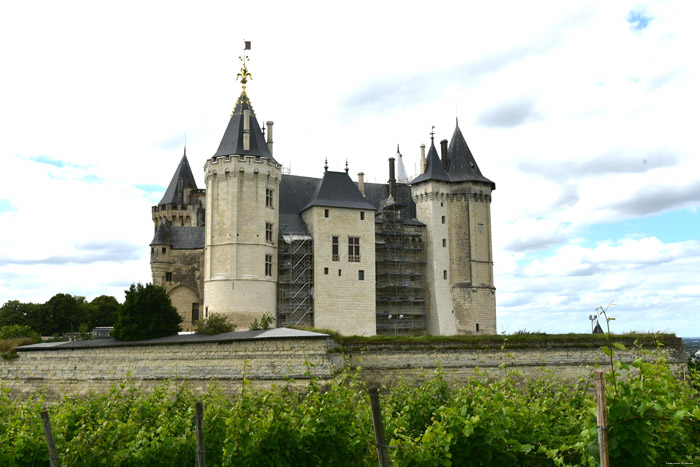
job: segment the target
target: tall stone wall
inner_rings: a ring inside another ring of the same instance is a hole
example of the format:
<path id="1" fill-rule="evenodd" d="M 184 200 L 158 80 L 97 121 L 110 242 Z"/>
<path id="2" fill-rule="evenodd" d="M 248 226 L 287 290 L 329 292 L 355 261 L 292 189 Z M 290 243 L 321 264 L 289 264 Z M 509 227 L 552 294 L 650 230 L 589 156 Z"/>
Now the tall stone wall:
<path id="1" fill-rule="evenodd" d="M 275 385 L 305 386 L 313 374 L 322 384 L 344 370 L 352 371 L 361 366 L 361 377 L 369 386 L 394 384 L 402 379 L 419 382 L 439 368 L 449 381 L 464 382 L 477 375 L 476 368 L 492 377 L 502 376 L 507 369 L 516 369 L 529 378 L 549 374 L 574 384 L 581 377 L 588 378 L 595 366 L 605 367 L 609 362 L 598 346 L 555 342 L 503 350 L 491 341 L 479 349 L 460 342 L 367 344 L 345 344 L 341 350 L 332 338 L 321 335 L 311 338 L 294 337 L 202 342 L 188 342 L 153 345 L 138 344 L 69 349 L 18 350 L 19 358 L 8 361 L 0 360 L 0 384 L 10 388 L 13 395 L 24 397 L 42 392 L 52 399 L 63 395 L 106 392 L 114 385 L 130 377 L 139 388 L 147 390 L 168 380 L 185 383 L 196 392 L 201 392 L 214 383 L 225 393 L 234 394 L 240 391 L 245 377 L 256 388 L 269 388 Z M 685 369 L 685 354 L 681 339 L 669 341 L 663 349 L 673 367 L 679 374 Z M 630 363 L 637 356 L 633 351 L 618 352 L 616 357 Z"/>

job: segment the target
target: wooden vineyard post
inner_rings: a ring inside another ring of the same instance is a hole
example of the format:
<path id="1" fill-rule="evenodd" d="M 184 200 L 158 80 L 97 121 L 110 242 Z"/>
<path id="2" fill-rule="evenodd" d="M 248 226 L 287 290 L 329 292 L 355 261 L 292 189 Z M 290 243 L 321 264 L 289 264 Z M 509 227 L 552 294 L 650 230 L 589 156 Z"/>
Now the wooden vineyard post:
<path id="1" fill-rule="evenodd" d="M 203 406 L 202 402 L 195 402 L 195 418 L 196 436 L 196 440 L 197 448 L 196 446 L 197 464 L 198 467 L 206 467 L 205 452 L 204 432 L 203 427 Z"/>
<path id="2" fill-rule="evenodd" d="M 59 467 L 60 465 L 51 427 L 48 411 L 45 408 L 41 413 L 41 417 L 46 440 L 49 452 L 50 466 L 53 467 Z"/>
<path id="3" fill-rule="evenodd" d="M 598 439 L 600 459 L 600 467 L 610 467 L 608 454 L 607 419 L 605 385 L 602 370 L 596 370 L 594 373 L 594 378 L 596 395 L 597 421 Z"/>
<path id="4" fill-rule="evenodd" d="M 377 451 L 378 455 L 379 467 L 388 467 L 388 459 L 385 441 L 384 429 L 382 419 L 378 393 L 378 388 L 370 388 L 369 391 L 371 408 L 372 412 Z"/>

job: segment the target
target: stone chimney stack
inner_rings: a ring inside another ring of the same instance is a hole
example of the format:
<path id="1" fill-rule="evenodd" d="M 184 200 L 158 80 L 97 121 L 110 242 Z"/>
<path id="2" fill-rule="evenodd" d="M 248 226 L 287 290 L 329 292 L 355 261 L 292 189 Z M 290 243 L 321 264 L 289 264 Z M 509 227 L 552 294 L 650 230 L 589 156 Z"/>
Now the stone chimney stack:
<path id="1" fill-rule="evenodd" d="M 362 195 L 365 196 L 364 176 L 364 174 L 363 172 L 359 172 L 358 175 L 358 188 Z"/>
<path id="2" fill-rule="evenodd" d="M 271 155 L 273 155 L 273 128 L 274 122 L 272 121 L 268 121 L 266 122 L 267 128 L 267 143 L 268 149 Z"/>
<path id="3" fill-rule="evenodd" d="M 449 168 L 449 162 L 448 145 L 448 141 L 447 139 L 443 139 L 440 143 L 441 151 L 441 160 L 443 168 L 446 172 Z"/>
<path id="4" fill-rule="evenodd" d="M 243 151 L 250 151 L 250 110 L 244 110 L 243 113 L 244 120 L 243 123 Z"/>
<path id="5" fill-rule="evenodd" d="M 421 144 L 420 147 L 421 151 L 420 164 L 420 172 L 421 174 L 425 172 L 426 165 L 425 150 L 425 144 Z"/>
<path id="6" fill-rule="evenodd" d="M 395 200 L 397 195 L 396 190 L 395 167 L 395 158 L 390 156 L 389 161 L 389 193 L 391 197 Z"/>

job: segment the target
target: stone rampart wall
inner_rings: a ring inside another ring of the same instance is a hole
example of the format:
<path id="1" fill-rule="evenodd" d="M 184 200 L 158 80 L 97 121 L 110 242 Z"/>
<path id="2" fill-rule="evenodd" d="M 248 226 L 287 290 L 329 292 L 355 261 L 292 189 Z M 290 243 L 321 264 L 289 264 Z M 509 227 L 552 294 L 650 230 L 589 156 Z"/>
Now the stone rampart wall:
<path id="1" fill-rule="evenodd" d="M 25 397 L 41 391 L 53 399 L 62 395 L 106 392 L 115 384 L 130 377 L 139 388 L 147 390 L 168 380 L 185 382 L 196 392 L 202 392 L 212 383 L 217 384 L 225 393 L 234 394 L 241 390 L 244 376 L 256 388 L 267 388 L 277 385 L 305 386 L 312 374 L 323 383 L 344 369 L 362 368 L 361 377 L 369 385 L 390 385 L 400 380 L 419 381 L 440 368 L 448 380 L 459 382 L 476 375 L 475 367 L 494 377 L 504 374 L 504 369 L 516 368 L 526 376 L 536 377 L 549 371 L 556 377 L 575 383 L 579 377 L 587 378 L 596 365 L 606 366 L 607 358 L 598 347 L 567 345 L 552 345 L 535 348 L 500 349 L 499 347 L 475 349 L 453 344 L 345 344 L 342 353 L 331 338 L 281 338 L 220 342 L 187 343 L 74 349 L 18 351 L 19 358 L 7 361 L 0 360 L 0 383 L 10 388 L 14 395 Z M 681 372 L 685 365 L 685 356 L 679 338 L 677 345 L 667 345 L 664 349 L 676 371 Z M 635 357 L 634 352 L 618 352 L 617 356 L 630 363 Z"/>

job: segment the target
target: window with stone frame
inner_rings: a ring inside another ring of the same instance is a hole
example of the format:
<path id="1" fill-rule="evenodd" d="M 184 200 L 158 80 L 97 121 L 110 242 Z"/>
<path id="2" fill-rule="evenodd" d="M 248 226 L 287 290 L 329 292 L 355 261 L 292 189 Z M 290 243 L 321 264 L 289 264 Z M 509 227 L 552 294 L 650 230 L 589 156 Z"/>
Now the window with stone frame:
<path id="1" fill-rule="evenodd" d="M 166 282 L 171 282 L 172 280 L 172 272 L 166 272 L 166 274 L 165 278 Z"/>
<path id="2" fill-rule="evenodd" d="M 271 243 L 273 243 L 273 224 L 268 222 L 266 222 L 265 234 L 266 238 L 266 242 Z"/>
<path id="3" fill-rule="evenodd" d="M 360 237 L 348 237 L 348 262 L 360 262 Z"/>
<path id="4" fill-rule="evenodd" d="M 267 188 L 266 191 L 266 207 L 273 208 L 273 201 L 274 191 L 271 189 Z"/>
<path id="5" fill-rule="evenodd" d="M 199 319 L 199 303 L 192 303 L 192 322 L 198 321 Z"/>
<path id="6" fill-rule="evenodd" d="M 332 236 L 332 261 L 339 261 L 339 237 L 337 236 Z"/>
<path id="7" fill-rule="evenodd" d="M 272 255 L 267 255 L 266 253 L 265 258 L 265 276 L 270 277 L 274 276 L 273 275 L 272 270 Z"/>

